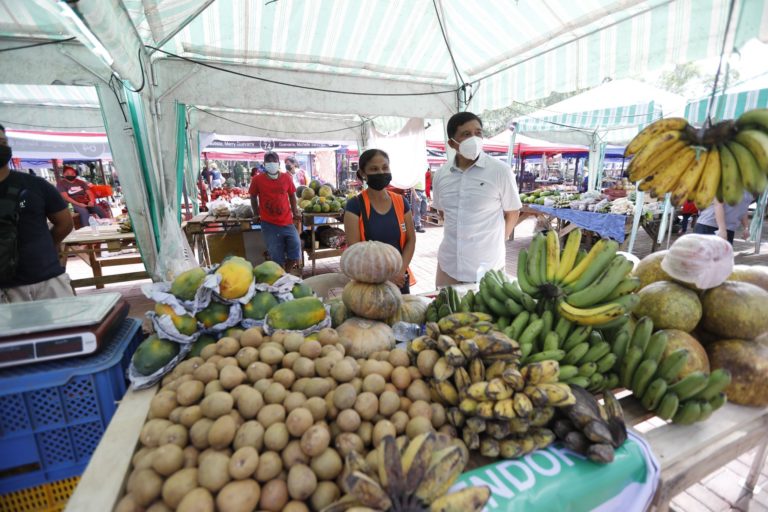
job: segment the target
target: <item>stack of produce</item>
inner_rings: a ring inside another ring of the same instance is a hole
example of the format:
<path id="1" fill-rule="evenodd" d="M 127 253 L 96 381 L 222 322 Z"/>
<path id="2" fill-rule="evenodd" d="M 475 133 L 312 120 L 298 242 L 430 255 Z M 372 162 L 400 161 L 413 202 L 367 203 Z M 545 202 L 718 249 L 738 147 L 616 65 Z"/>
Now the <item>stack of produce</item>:
<path id="1" fill-rule="evenodd" d="M 348 198 L 338 195 L 334 195 L 333 189 L 328 185 L 321 185 L 319 181 L 313 180 L 308 187 L 301 186 L 297 188 L 296 195 L 299 200 L 299 207 L 306 212 L 311 213 L 319 213 L 338 212 L 344 209 Z"/>
<path id="2" fill-rule="evenodd" d="M 761 194 L 768 184 L 768 109 L 757 109 L 746 112 L 735 121 L 726 120 L 704 129 L 696 129 L 683 118 L 667 118 L 654 122 L 638 134 L 625 149 L 625 156 L 634 155 L 629 167 L 630 180 L 643 182 L 639 185 L 640 190 L 649 191 L 655 198 L 671 192 L 673 204 L 681 205 L 687 200 L 693 200 L 700 210 L 710 206 L 714 198 L 735 205 L 741 201 L 745 190 L 753 194 Z"/>
<path id="3" fill-rule="evenodd" d="M 714 389 L 723 389 L 729 400 L 741 405 L 768 406 L 768 350 L 766 346 L 768 327 L 768 267 L 733 265 L 732 246 L 718 237 L 693 235 L 687 235 L 678 239 L 669 250 L 651 254 L 642 260 L 634 272 L 644 286 L 639 292 L 640 300 L 635 313 L 647 315 L 668 339 L 665 355 L 682 350 L 688 352 L 678 379 L 688 380 L 695 390 L 703 379 L 700 374 L 710 374 L 704 389 L 695 394 L 707 396 Z M 710 400 L 710 405 L 718 406 L 723 399 L 716 393 Z M 699 403 L 700 414 L 705 417 L 709 409 L 707 405 Z M 692 404 L 688 409 L 697 410 Z"/>
<path id="4" fill-rule="evenodd" d="M 447 416 L 450 423 L 461 431 L 464 441 L 470 450 L 479 449 L 482 456 L 516 458 L 551 444 L 556 437 L 547 427 L 555 413 L 555 408 L 573 404 L 574 398 L 568 385 L 558 382 L 559 367 L 556 361 L 546 360 L 521 367 L 519 363 L 520 352 L 518 343 L 492 327 L 490 316 L 480 313 L 458 313 L 444 317 L 436 324 L 427 324 L 428 334 L 413 340 L 408 347 L 411 359 L 431 377 L 430 384 L 437 397 L 448 409 Z"/>
<path id="5" fill-rule="evenodd" d="M 161 388 L 153 399 L 127 485 L 127 493 L 117 507 L 118 512 L 154 506 L 159 509 L 236 511 L 243 510 L 320 510 L 341 498 L 340 485 L 357 497 L 356 486 L 371 483 L 356 474 L 354 478 L 343 475 L 343 458 L 357 454 L 359 467 L 377 468 L 380 474 L 392 457 L 382 440 L 393 439 L 400 448 L 425 433 L 441 432 L 443 436 L 429 436 L 418 441 L 441 450 L 450 464 L 405 451 L 403 460 L 417 460 L 427 468 L 412 468 L 423 476 L 407 494 L 416 493 L 423 503 L 438 502 L 466 461 L 466 449 L 448 439 L 457 437 L 443 406 L 431 400 L 431 392 L 420 367 L 412 364 L 405 349 L 382 351 L 356 358 L 349 356 L 349 343 L 330 327 L 306 337 L 299 332 L 277 331 L 270 337 L 257 327 L 245 330 L 231 329 L 228 335 L 201 349 L 200 355 L 186 359 L 163 379 Z M 391 497 L 393 490 L 384 478 L 380 481 Z"/>
<path id="6" fill-rule="evenodd" d="M 407 443 L 400 443 L 390 436 L 384 437 L 378 447 L 378 467 L 371 467 L 354 452 L 347 455 L 341 485 L 347 494 L 343 498 L 326 508 L 325 512 L 353 510 L 357 507 L 369 507 L 364 510 L 401 511 L 416 511 L 448 512 L 453 511 L 480 512 L 490 497 L 490 488 L 486 486 L 473 486 L 450 494 L 446 494 L 467 463 L 469 454 L 464 444 L 446 435 L 428 432 L 417 436 Z"/>

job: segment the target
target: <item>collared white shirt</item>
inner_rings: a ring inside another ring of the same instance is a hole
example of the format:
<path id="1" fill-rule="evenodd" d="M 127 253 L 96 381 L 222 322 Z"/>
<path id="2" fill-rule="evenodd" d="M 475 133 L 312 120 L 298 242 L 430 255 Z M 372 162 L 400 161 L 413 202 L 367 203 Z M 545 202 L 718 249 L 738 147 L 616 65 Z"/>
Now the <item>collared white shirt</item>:
<path id="1" fill-rule="evenodd" d="M 438 251 L 438 263 L 443 271 L 458 281 L 476 282 L 478 269 L 503 269 L 505 265 L 505 230 L 504 211 L 520 210 L 522 206 L 513 172 L 509 166 L 483 152 L 472 166 L 463 171 L 452 162 L 445 163 L 436 174 L 433 185 L 433 207 L 444 212 L 445 221 L 443 239 Z"/>

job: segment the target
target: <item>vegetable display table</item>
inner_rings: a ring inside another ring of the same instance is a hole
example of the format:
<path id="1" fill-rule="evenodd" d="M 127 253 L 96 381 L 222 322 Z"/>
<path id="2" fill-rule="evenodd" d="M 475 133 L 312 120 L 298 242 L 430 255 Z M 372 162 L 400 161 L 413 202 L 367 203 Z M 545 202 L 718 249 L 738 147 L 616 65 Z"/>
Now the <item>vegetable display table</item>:
<path id="1" fill-rule="evenodd" d="M 316 231 L 319 226 L 341 226 L 343 229 L 343 216 L 344 212 L 326 213 L 314 213 L 302 212 L 302 223 L 304 228 L 310 232 L 310 240 L 309 245 L 304 247 L 307 254 L 307 259 L 312 262 L 312 275 L 315 275 L 316 264 L 316 260 L 340 256 L 343 252 L 343 248 L 320 248 L 316 236 Z M 304 254 L 302 251 L 302 268 L 304 265 Z"/>
<path id="2" fill-rule="evenodd" d="M 201 265 L 207 266 L 221 261 L 223 254 L 232 253 L 245 257 L 245 248 L 242 235 L 247 232 L 260 232 L 261 228 L 257 218 L 239 218 L 231 216 L 215 216 L 209 213 L 202 213 L 183 223 L 182 226 L 192 250 L 196 252 Z M 226 249 L 219 250 L 218 245 L 226 245 Z"/>

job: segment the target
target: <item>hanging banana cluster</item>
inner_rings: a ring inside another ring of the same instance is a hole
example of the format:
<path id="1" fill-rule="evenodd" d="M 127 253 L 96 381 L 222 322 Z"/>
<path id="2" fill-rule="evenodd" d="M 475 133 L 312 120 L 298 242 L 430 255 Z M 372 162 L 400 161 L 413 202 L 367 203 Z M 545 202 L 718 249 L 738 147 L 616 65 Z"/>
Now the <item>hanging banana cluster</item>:
<path id="1" fill-rule="evenodd" d="M 364 458 L 355 451 L 347 453 L 340 483 L 347 495 L 325 508 L 322 512 L 339 512 L 364 507 L 375 510 L 398 512 L 444 512 L 453 511 L 480 512 L 490 497 L 490 489 L 486 486 L 474 486 L 452 493 L 448 491 L 468 463 L 469 454 L 462 442 L 444 434 L 428 432 L 418 435 L 406 444 L 390 436 L 384 436 L 377 449 L 376 467 L 370 467 Z"/>
<path id="2" fill-rule="evenodd" d="M 687 349 L 678 349 L 665 355 L 668 341 L 665 331 L 653 332 L 653 322 L 646 316 L 638 321 L 632 334 L 626 329 L 621 329 L 616 336 L 613 347 L 621 386 L 632 390 L 645 409 L 655 412 L 658 417 L 681 424 L 689 424 L 708 419 L 711 414 L 726 403 L 726 396 L 724 392 L 732 378 L 727 370 L 719 369 L 707 374 L 698 370 L 681 377 L 681 373 L 686 364 L 689 354 Z"/>
<path id="3" fill-rule="evenodd" d="M 559 381 L 559 366 L 557 361 L 544 360 L 522 367 L 518 364 L 520 352 L 518 343 L 501 332 L 495 330 L 489 315 L 482 313 L 458 313 L 443 318 L 436 324 L 427 324 L 427 335 L 413 340 L 407 347 L 414 362 L 434 361 L 430 384 L 436 398 L 447 407 L 448 421 L 462 433 L 462 437 L 470 450 L 480 450 L 481 454 L 490 457 L 517 458 L 554 442 L 554 435 L 546 426 L 554 416 L 555 408 L 574 403 L 569 386 Z"/>
<path id="4" fill-rule="evenodd" d="M 629 176 L 632 181 L 642 181 L 638 188 L 658 197 L 670 192 L 674 204 L 680 205 L 686 200 L 693 200 L 699 209 L 707 208 L 716 196 L 722 202 L 734 205 L 741 201 L 745 190 L 753 194 L 762 193 L 768 185 L 768 109 L 756 109 L 744 113 L 739 119 L 724 121 L 706 129 L 695 129 L 683 118 L 667 118 L 654 122 L 637 135 L 626 148 L 625 156 L 634 155 L 629 166 Z"/>
<path id="5" fill-rule="evenodd" d="M 601 406 L 594 396 L 580 387 L 573 387 L 575 403 L 559 410 L 559 416 L 553 424 L 553 429 L 556 435 L 567 448 L 587 456 L 590 460 L 601 463 L 609 463 L 614 460 L 615 450 L 628 438 L 622 409 L 619 403 L 610 391 L 606 391 L 603 395 L 605 406 Z"/>

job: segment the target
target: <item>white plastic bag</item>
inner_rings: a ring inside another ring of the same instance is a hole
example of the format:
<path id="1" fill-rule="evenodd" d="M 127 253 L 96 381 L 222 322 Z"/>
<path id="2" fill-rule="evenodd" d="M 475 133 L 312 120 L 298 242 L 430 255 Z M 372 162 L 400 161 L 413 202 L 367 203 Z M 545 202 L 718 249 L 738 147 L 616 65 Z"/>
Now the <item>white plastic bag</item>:
<path id="1" fill-rule="evenodd" d="M 155 270 L 155 276 L 161 280 L 171 282 L 174 277 L 183 272 L 199 266 L 177 219 L 177 213 L 171 207 L 166 207 L 163 215 L 161 231 L 162 244 L 157 260 Z"/>

